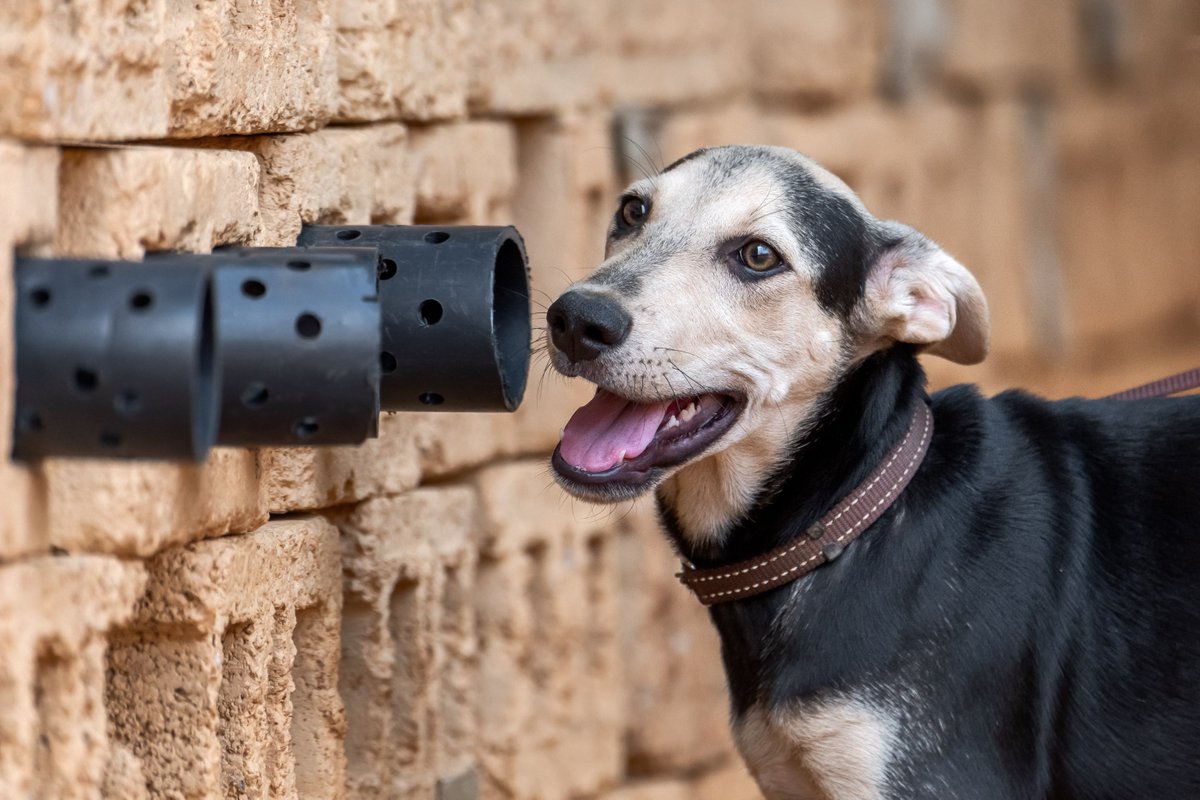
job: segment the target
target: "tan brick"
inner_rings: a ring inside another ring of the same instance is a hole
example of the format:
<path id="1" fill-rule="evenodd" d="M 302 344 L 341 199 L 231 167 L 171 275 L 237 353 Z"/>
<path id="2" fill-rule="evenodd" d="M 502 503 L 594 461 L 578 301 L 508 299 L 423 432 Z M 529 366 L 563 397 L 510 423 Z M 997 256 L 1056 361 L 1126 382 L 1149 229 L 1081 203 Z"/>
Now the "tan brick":
<path id="1" fill-rule="evenodd" d="M 229 145 L 257 153 L 262 167 L 259 204 L 263 223 L 262 245 L 267 246 L 293 246 L 303 223 L 326 224 L 401 224 L 411 222 L 415 182 L 405 128 L 397 123 L 362 128 L 331 128 L 308 134 L 262 137 L 231 141 Z"/>
<path id="2" fill-rule="evenodd" d="M 479 641 L 479 716 L 480 758 L 483 797 L 568 797 L 593 792 L 612 783 L 622 768 L 624 710 L 619 702 L 620 659 L 617 635 L 617 557 L 609 520 L 576 518 L 547 484 L 542 461 L 486 468 L 478 476 L 483 542 L 475 600 Z"/>
<path id="3" fill-rule="evenodd" d="M 341 120 L 358 121 L 401 118 L 422 121 L 462 117 L 465 113 L 468 78 L 467 65 L 471 42 L 471 9 L 468 0 L 398 0 L 389 3 L 347 2 L 339 3 L 337 47 L 340 94 L 337 117 Z"/>
<path id="4" fill-rule="evenodd" d="M 470 488 L 418 489 L 396 498 L 369 500 L 338 520 L 342 529 L 346 584 L 340 689 L 346 705 L 349 724 L 347 746 L 350 797 L 430 797 L 437 779 L 453 777 L 473 767 L 475 748 L 475 614 L 472 601 L 475 579 L 475 499 Z"/>
<path id="5" fill-rule="evenodd" d="M 824 102 L 854 98 L 871 92 L 877 86 L 881 57 L 880 51 L 885 6 L 873 0 L 846 0 L 831 3 L 824 0 L 756 0 L 751 6 L 748 30 L 743 35 L 752 68 L 752 87 L 754 91 L 773 97 L 797 98 Z M 727 36 L 725 23 L 720 32 Z"/>
<path id="6" fill-rule="evenodd" d="M 15 246 L 30 248 L 44 243 L 53 235 L 58 199 L 57 186 L 58 152 L 50 148 L 27 148 L 0 140 L 0 186 L 7 187 L 0 195 L 0 331 L 13 331 L 12 258 Z M 8 458 L 12 445 L 13 401 L 15 389 L 14 364 L 14 343 L 10 334 L 0 335 L 0 455 L 0 543 L 0 561 L 48 547 L 39 479 L 36 470 L 16 464 Z"/>
<path id="7" fill-rule="evenodd" d="M 726 765 L 706 773 L 693 782 L 692 793 L 688 796 L 696 800 L 761 800 L 762 795 L 743 762 L 735 757 Z"/>
<path id="8" fill-rule="evenodd" d="M 122 139 L 159 137 L 167 133 L 171 93 L 166 67 L 166 0 L 82 0 L 68 4 L 42 0 L 25 0 L 0 7 L 0 74 L 6 76 L 0 88 L 0 133 L 35 139 Z"/>
<path id="9" fill-rule="evenodd" d="M 654 779 L 636 782 L 606 793 L 602 796 L 603 800 L 693 800 L 696 796 L 692 788 L 687 781 L 680 779 Z"/>
<path id="10" fill-rule="evenodd" d="M 1200 293 L 1200 276 L 1194 266 L 1200 258 L 1200 233 L 1192 221 L 1200 204 L 1200 150 L 1188 122 L 1168 94 L 1163 97 L 1114 102 L 1114 98 L 1080 98 L 1070 105 L 1062 120 L 1059 143 L 1063 163 L 1059 225 L 1073 339 L 1076 348 L 1111 348 L 1143 340 L 1147 346 L 1178 319 L 1192 316 Z"/>
<path id="11" fill-rule="evenodd" d="M 591 3 L 586 0 L 523 0 L 518 3 L 475 3 L 469 66 L 469 104 L 472 112 L 518 116 L 542 114 L 555 110 L 592 104 L 600 96 L 595 53 L 604 45 L 604 32 L 615 16 L 604 3 Z"/>
<path id="12" fill-rule="evenodd" d="M 167 550 L 148 561 L 149 583 L 134 620 L 112 643 L 108 661 L 108 701 L 111 735 L 137 758 L 151 796 L 221 797 L 242 795 L 296 798 L 343 797 L 345 719 L 337 688 L 341 574 L 337 530 L 320 518 L 303 517 L 270 522 L 252 533 Z"/>
<path id="13" fill-rule="evenodd" d="M 0 795 L 7 797 L 97 797 L 111 754 L 106 726 L 104 655 L 108 630 L 130 618 L 145 577 L 141 567 L 102 557 L 85 556 L 65 558 L 42 557 L 0 568 L 0 640 L 5 657 L 0 662 Z"/>
<path id="14" fill-rule="evenodd" d="M 635 105 L 665 105 L 730 96 L 745 89 L 753 74 L 742 36 L 730 35 L 728 9 L 718 2 L 695 3 L 684 0 L 669 0 L 648 5 L 626 0 L 618 0 L 605 8 L 605 19 L 600 29 L 607 33 L 604 53 L 598 59 L 602 97 L 607 101 Z"/>
<path id="15" fill-rule="evenodd" d="M 42 465 L 49 543 L 65 550 L 148 556 L 167 546 L 252 529 L 267 521 L 266 493 L 260 485 L 260 470 L 256 452 L 220 448 L 213 450 L 204 465 L 62 459 L 47 459 Z"/>
<path id="16" fill-rule="evenodd" d="M 419 222 L 449 222 L 480 225 L 511 223 L 511 199 L 516 183 L 516 138 L 512 125 L 500 122 L 468 122 L 412 129 L 412 146 L 417 167 L 417 218 Z"/>
<path id="17" fill-rule="evenodd" d="M 169 84 L 171 93 L 170 135 L 188 137 L 304 130 L 318 127 L 331 117 L 337 105 L 337 55 L 331 11 L 332 0 L 312 0 L 302 3 L 274 3 L 269 0 L 219 0 L 215 2 L 172 4 L 165 20 Z"/>
<path id="18" fill-rule="evenodd" d="M 728 698 L 720 657 L 719 642 L 705 609 L 673 579 L 679 563 L 671 554 L 650 504 L 640 504 L 620 521 L 630 532 L 619 537 L 619 641 L 627 706 L 627 758 L 632 770 L 640 774 L 693 770 L 731 756 L 732 746 L 728 723 Z"/>
<path id="19" fill-rule="evenodd" d="M 261 455 L 269 507 L 272 513 L 316 509 L 356 502 L 373 496 L 395 494 L 416 486 L 421 475 L 416 427 L 408 414 L 383 414 L 380 420 L 380 436 L 356 446 L 313 448 L 266 448 Z"/>
<path id="20" fill-rule="evenodd" d="M 1074 3 L 1034 0 L 1015 0 L 1003 3 L 977 2 L 973 0 L 947 0 L 945 8 L 948 28 L 945 38 L 947 46 L 942 56 L 944 77 L 953 85 L 970 92 L 1012 92 L 1024 88 L 1058 88 L 1067 83 L 1078 71 L 1080 38 L 1078 9 Z"/>
<path id="21" fill-rule="evenodd" d="M 252 154 L 235 151 L 153 147 L 134 147 L 113 149 L 65 149 L 60 172 L 60 226 L 55 242 L 56 253 L 66 256 L 140 258 L 146 250 L 210 251 L 216 245 L 253 244 L 260 233 L 259 204 L 260 166 Z"/>

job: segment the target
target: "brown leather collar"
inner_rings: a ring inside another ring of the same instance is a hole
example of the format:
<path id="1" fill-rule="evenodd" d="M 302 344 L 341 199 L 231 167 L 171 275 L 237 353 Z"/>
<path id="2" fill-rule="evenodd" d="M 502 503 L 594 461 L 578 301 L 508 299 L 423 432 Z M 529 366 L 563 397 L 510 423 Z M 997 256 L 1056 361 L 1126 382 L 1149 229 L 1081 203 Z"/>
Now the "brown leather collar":
<path id="1" fill-rule="evenodd" d="M 677 577 L 706 606 L 757 595 L 798 579 L 825 563 L 838 557 L 846 546 L 884 513 L 909 483 L 927 452 L 933 428 L 932 412 L 924 401 L 917 406 L 906 433 L 862 484 L 808 529 L 804 536 L 751 559 L 722 567 L 699 569 L 685 562 Z"/>
<path id="2" fill-rule="evenodd" d="M 847 545 L 882 515 L 898 497 L 912 478 L 927 452 L 933 427 L 932 413 L 926 403 L 919 403 L 905 435 L 861 485 L 807 530 L 802 538 L 748 560 L 721 567 L 698 569 L 685 562 L 677 577 L 705 606 L 751 597 L 796 580 L 839 556 Z M 1200 387 L 1200 367 L 1107 396 L 1103 399 L 1137 400 L 1174 394 Z"/>

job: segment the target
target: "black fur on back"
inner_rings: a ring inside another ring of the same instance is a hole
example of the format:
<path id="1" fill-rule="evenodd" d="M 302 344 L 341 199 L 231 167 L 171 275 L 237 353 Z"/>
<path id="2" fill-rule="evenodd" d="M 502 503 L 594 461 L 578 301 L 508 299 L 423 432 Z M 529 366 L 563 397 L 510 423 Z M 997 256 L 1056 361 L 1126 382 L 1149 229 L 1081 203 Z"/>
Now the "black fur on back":
<path id="1" fill-rule="evenodd" d="M 899 500 L 838 558 L 798 581 L 753 598 L 711 607 L 720 636 L 735 718 L 755 703 L 777 708 L 839 696 L 865 698 L 893 711 L 900 721 L 903 746 L 889 772 L 890 796 L 909 798 L 1200 798 L 1200 397 L 1135 401 L 1044 400 L 1015 391 L 984 399 L 971 387 L 957 386 L 932 396 L 935 430 L 927 458 Z M 792 457 L 778 474 L 764 477 L 761 500 L 716 548 L 690 548 L 670 508 L 660 507 L 668 532 L 684 556 L 702 566 L 739 561 L 795 538 L 861 481 L 903 433 L 914 405 L 926 400 L 923 375 L 911 346 L 896 345 L 861 364 L 831 394 L 816 430 L 792 446 Z"/>

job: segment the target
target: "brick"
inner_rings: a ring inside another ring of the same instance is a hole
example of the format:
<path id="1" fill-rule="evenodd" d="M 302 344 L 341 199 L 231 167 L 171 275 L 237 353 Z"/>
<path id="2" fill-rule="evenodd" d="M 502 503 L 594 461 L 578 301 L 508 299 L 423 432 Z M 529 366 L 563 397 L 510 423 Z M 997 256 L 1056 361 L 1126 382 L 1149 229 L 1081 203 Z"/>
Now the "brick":
<path id="1" fill-rule="evenodd" d="M 303 224 L 402 224 L 411 222 L 414 205 L 413 185 L 415 180 L 405 127 L 395 123 L 363 128 L 329 128 L 314 133 L 261 137 L 229 141 L 229 146 L 249 150 L 260 158 L 262 173 L 259 199 L 263 228 L 260 244 L 267 246 L 293 246 Z"/>
<path id="2" fill-rule="evenodd" d="M 0 640 L 5 657 L 0 663 L 0 794 L 7 797 L 96 797 L 113 753 L 106 726 L 104 652 L 110 629 L 131 617 L 145 578 L 141 566 L 103 557 L 84 556 L 64 558 L 40 557 L 0 568 Z"/>
<path id="3" fill-rule="evenodd" d="M 399 497 L 368 500 L 337 520 L 342 530 L 346 585 L 340 688 L 348 714 L 348 792 L 351 797 L 431 797 L 438 779 L 449 780 L 473 769 L 475 749 L 475 693 L 476 647 L 472 596 L 475 586 L 475 494 L 467 487 L 417 489 Z"/>
<path id="4" fill-rule="evenodd" d="M 160 137 L 168 131 L 171 91 L 166 70 L 166 0 L 83 0 L 66 5 L 46 0 L 6 4 L 0 11 L 0 73 L 6 76 L 0 91 L 0 133 L 34 139 L 123 139 Z"/>
<path id="5" fill-rule="evenodd" d="M 0 330 L 13 331 L 12 257 L 15 247 L 32 249 L 43 244 L 52 237 L 57 215 L 58 152 L 52 148 L 26 147 L 0 140 L 0 185 L 8 189 L 0 194 Z M 11 335 L 0 336 L 0 454 L 5 454 L 0 460 L 0 561 L 48 548 L 38 473 L 35 469 L 13 463 L 7 456 L 10 451 L 15 384 L 14 371 L 14 344 Z"/>
<path id="6" fill-rule="evenodd" d="M 207 252 L 217 245 L 254 244 L 261 226 L 258 204 L 260 168 L 253 154 L 226 150 L 204 150 L 158 147 L 134 147 L 114 149 L 90 149 L 74 148 L 64 150 L 60 174 L 60 226 L 55 242 L 56 253 L 64 256 L 140 258 L 146 251 L 174 250 Z"/>
<path id="7" fill-rule="evenodd" d="M 1175 319 L 1193 314 L 1200 291 L 1200 278 L 1193 266 L 1200 258 L 1200 233 L 1190 221 L 1200 203 L 1200 151 L 1174 98 L 1165 92 L 1163 98 L 1117 100 L 1080 97 L 1063 117 L 1058 144 L 1063 159 L 1059 226 L 1073 346 L 1080 348 L 1107 348 L 1142 341 L 1147 346 Z"/>
<path id="8" fill-rule="evenodd" d="M 266 495 L 259 482 L 261 472 L 255 452 L 218 447 L 203 465 L 172 463 L 126 462 L 62 459 L 48 459 L 42 464 L 49 540 L 52 545 L 65 550 L 148 556 L 167 546 L 255 528 L 267 519 Z"/>
<path id="9" fill-rule="evenodd" d="M 337 105 L 337 58 L 330 0 L 283 4 L 262 0 L 219 0 L 200 4 L 173 4 L 165 19 L 171 99 L 169 132 L 173 136 L 187 137 L 306 130 L 323 125 L 332 115 Z"/>
<path id="10" fill-rule="evenodd" d="M 629 771 L 644 775 L 694 770 L 731 756 L 732 750 L 728 721 L 728 700 L 718 638 L 704 608 L 673 579 L 679 563 L 670 553 L 649 502 L 637 505 L 620 523 L 629 530 L 617 540 L 619 581 L 618 632 L 627 705 L 626 742 Z"/>
<path id="11" fill-rule="evenodd" d="M 346 772 L 342 747 L 346 721 L 337 688 L 341 570 L 336 529 L 319 518 L 301 517 L 270 522 L 252 533 L 167 550 L 148 561 L 149 583 L 132 622 L 111 641 L 107 698 L 112 736 L 137 759 L 151 796 L 218 797 L 222 796 L 339 797 Z"/>
<path id="12" fill-rule="evenodd" d="M 751 6 L 745 44 L 753 70 L 752 90 L 767 96 L 821 102 L 842 101 L 867 94 L 875 88 L 880 70 L 883 17 L 883 5 L 872 0 L 847 0 L 831 3 L 820 0 L 756 0 Z"/>
<path id="13" fill-rule="evenodd" d="M 409 414 L 383 414 L 380 420 L 380 436 L 356 446 L 312 448 L 265 448 L 261 455 L 269 509 L 274 513 L 316 509 L 357 502 L 372 496 L 395 494 L 416 487 L 421 475 L 417 437 Z"/>
<path id="14" fill-rule="evenodd" d="M 729 14 L 719 3 L 691 3 L 686 0 L 669 0 L 648 5 L 626 0 L 619 0 L 608 7 L 600 29 L 607 33 L 604 52 L 598 60 L 603 99 L 633 105 L 665 105 L 727 97 L 745 89 L 753 74 L 743 38 L 729 35 Z"/>
<path id="15" fill-rule="evenodd" d="M 614 18 L 614 13 L 603 4 L 577 0 L 524 0 L 518 3 L 475 3 L 468 75 L 469 108 L 473 115 L 492 114 L 511 116 L 528 116 L 593 104 L 599 98 L 600 86 L 595 55 L 604 45 L 604 32 Z"/>
<path id="16" fill-rule="evenodd" d="M 677 779 L 656 779 L 636 782 L 606 793 L 602 796 L 604 800 L 691 800 L 696 797 L 691 786 L 685 780 Z"/>
<path id="17" fill-rule="evenodd" d="M 1058 89 L 1066 85 L 1075 75 L 1079 66 L 1080 31 L 1078 10 L 1075 4 L 1063 2 L 1046 3 L 1039 0 L 1017 0 L 1005 3 L 983 3 L 970 0 L 947 0 L 945 7 L 948 29 L 945 39 L 947 46 L 942 56 L 943 77 L 955 88 L 972 93 L 1014 93 L 1025 88 Z"/>
<path id="18" fill-rule="evenodd" d="M 0 13 L 0 64 L 11 79 L 0 94 L 0 131 L 35 139 L 119 140 L 312 129 L 330 118 L 337 103 L 337 68 L 330 0 L 283 6 L 262 0 L 230 0 L 194 5 L 169 4 L 161 0 L 88 0 L 66 6 L 40 0 Z"/>
<path id="19" fill-rule="evenodd" d="M 694 781 L 691 796 L 695 800 L 760 800 L 763 796 L 741 759 L 732 759 L 729 763 L 706 773 Z"/>
<path id="20" fill-rule="evenodd" d="M 516 137 L 511 125 L 498 122 L 471 122 L 423 127 L 412 130 L 412 146 L 417 167 L 417 202 L 416 215 L 418 222 L 439 222 L 481 225 L 511 223 L 511 198 L 516 182 Z"/>
<path id="21" fill-rule="evenodd" d="M 482 797 L 523 797 L 564 798 L 593 792 L 612 783 L 622 770 L 624 709 L 612 699 L 619 694 L 617 554 L 607 521 L 583 518 L 562 507 L 552 511 L 542 461 L 488 467 L 478 474 L 482 542 L 475 600 L 480 662 L 478 717 Z M 540 507 L 544 512 L 535 515 L 513 511 Z"/>
<path id="22" fill-rule="evenodd" d="M 339 97 L 337 119 L 347 121 L 365 121 L 397 118 L 416 121 L 458 118 L 465 115 L 468 84 L 468 62 L 471 40 L 471 8 L 467 0 L 398 0 L 389 3 L 347 2 L 339 3 L 337 22 Z"/>

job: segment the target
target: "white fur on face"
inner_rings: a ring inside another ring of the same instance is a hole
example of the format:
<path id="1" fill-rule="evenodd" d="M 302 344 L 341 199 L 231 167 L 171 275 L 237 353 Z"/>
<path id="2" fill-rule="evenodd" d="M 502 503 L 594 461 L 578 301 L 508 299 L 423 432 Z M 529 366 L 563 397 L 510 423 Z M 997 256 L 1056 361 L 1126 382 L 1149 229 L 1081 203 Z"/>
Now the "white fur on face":
<path id="1" fill-rule="evenodd" d="M 731 392 L 747 398 L 740 420 L 700 458 L 669 474 L 661 488 L 689 535 L 699 541 L 719 536 L 752 503 L 764 477 L 784 458 L 787 445 L 808 422 L 818 399 L 828 392 L 843 367 L 846 335 L 840 320 L 818 303 L 813 291 L 817 273 L 810 250 L 787 211 L 787 188 L 767 165 L 752 163 L 714 183 L 702 157 L 629 188 L 652 204 L 645 226 L 633 236 L 611 239 L 607 258 L 594 277 L 575 286 L 616 296 L 634 318 L 630 336 L 621 346 L 593 361 L 571 365 L 558 353 L 560 371 L 583 376 L 620 395 L 646 401 L 714 392 Z M 743 243 L 758 238 L 773 247 L 790 266 L 786 272 L 763 278 L 747 277 L 730 257 Z"/>

